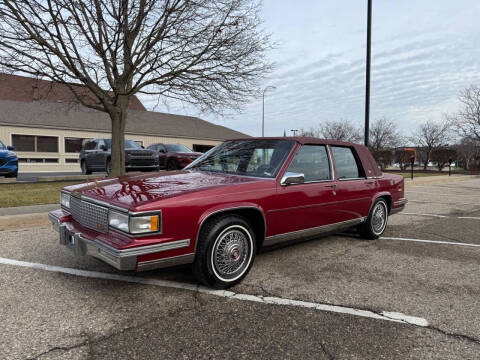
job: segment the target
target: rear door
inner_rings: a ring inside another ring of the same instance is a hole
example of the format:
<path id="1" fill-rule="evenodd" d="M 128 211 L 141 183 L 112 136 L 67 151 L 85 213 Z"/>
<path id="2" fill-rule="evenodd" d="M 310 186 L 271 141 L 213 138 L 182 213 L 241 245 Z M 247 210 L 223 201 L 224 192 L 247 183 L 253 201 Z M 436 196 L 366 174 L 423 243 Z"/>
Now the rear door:
<path id="1" fill-rule="evenodd" d="M 332 172 L 331 162 L 327 147 L 321 144 L 314 144 L 300 146 L 285 172 L 291 172 L 304 174 L 306 183 L 283 186 L 277 183 L 277 193 L 273 208 L 268 212 L 269 235 L 272 236 L 310 229 L 334 223 L 336 219 L 332 211 L 335 205 L 336 197 L 335 182 Z"/>
<path id="2" fill-rule="evenodd" d="M 371 201 L 376 191 L 376 185 L 377 183 L 375 179 L 367 179 L 364 168 L 354 147 L 344 146 L 336 146 L 330 145 L 332 156 L 334 161 L 336 190 L 337 196 L 337 203 L 334 209 L 335 217 L 340 221 L 345 221 L 367 216 L 368 214 Z"/>

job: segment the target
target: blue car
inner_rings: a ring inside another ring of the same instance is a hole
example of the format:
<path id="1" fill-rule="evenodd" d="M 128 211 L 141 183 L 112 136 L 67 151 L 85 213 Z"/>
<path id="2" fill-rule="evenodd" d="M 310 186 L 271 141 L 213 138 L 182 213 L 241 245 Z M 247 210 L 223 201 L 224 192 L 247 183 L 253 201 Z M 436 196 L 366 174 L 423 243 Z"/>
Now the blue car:
<path id="1" fill-rule="evenodd" d="M 17 153 L 13 152 L 14 148 L 11 146 L 5 146 L 0 140 L 0 176 L 3 175 L 7 177 L 18 177 L 18 160 Z"/>

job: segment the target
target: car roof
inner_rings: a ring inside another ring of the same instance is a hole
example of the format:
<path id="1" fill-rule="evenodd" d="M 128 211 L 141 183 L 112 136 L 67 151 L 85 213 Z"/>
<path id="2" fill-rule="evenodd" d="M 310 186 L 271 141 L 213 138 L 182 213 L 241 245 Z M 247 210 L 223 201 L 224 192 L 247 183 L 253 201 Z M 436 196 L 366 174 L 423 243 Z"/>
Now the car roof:
<path id="1" fill-rule="evenodd" d="M 295 141 L 301 144 L 327 144 L 345 146 L 358 146 L 362 144 L 360 144 L 349 142 L 337 140 L 329 139 L 323 139 L 311 137 L 306 137 L 297 136 L 293 137 L 253 137 L 247 138 L 231 139 L 231 141 L 260 140 L 288 140 Z"/>

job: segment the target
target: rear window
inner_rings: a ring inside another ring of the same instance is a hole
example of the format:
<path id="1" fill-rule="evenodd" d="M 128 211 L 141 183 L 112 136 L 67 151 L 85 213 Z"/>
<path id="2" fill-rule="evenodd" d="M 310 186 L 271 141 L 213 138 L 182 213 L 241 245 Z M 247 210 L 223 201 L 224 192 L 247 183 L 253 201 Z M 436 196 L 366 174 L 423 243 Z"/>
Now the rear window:
<path id="1" fill-rule="evenodd" d="M 332 146 L 333 157 L 334 157 L 336 167 L 337 175 L 339 179 L 354 179 L 361 178 L 365 177 L 363 169 L 359 163 L 358 159 L 354 153 L 352 148 L 346 147 Z"/>

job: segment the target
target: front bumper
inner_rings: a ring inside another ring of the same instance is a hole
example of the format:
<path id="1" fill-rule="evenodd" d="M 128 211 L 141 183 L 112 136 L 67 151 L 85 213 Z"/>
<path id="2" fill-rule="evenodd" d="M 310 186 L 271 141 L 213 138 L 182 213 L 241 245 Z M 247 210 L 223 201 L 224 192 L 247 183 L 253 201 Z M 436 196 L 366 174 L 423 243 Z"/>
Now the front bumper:
<path id="1" fill-rule="evenodd" d="M 18 162 L 17 158 L 12 158 L 10 159 L 2 159 L 6 163 L 0 162 L 3 164 L 1 165 L 0 166 L 0 175 L 18 174 Z"/>
<path id="2" fill-rule="evenodd" d="M 190 263 L 193 262 L 193 254 L 187 254 L 169 257 L 164 257 L 159 259 L 143 261 L 139 260 L 142 256 L 159 253 L 165 251 L 186 248 L 190 247 L 190 239 L 174 241 L 152 245 L 138 247 L 125 249 L 117 249 L 102 242 L 96 239 L 91 240 L 86 237 L 80 232 L 76 231 L 74 227 L 62 222 L 59 218 L 50 213 L 49 218 L 53 227 L 60 234 L 60 244 L 68 248 L 77 256 L 91 256 L 97 258 L 122 271 L 143 271 Z"/>

